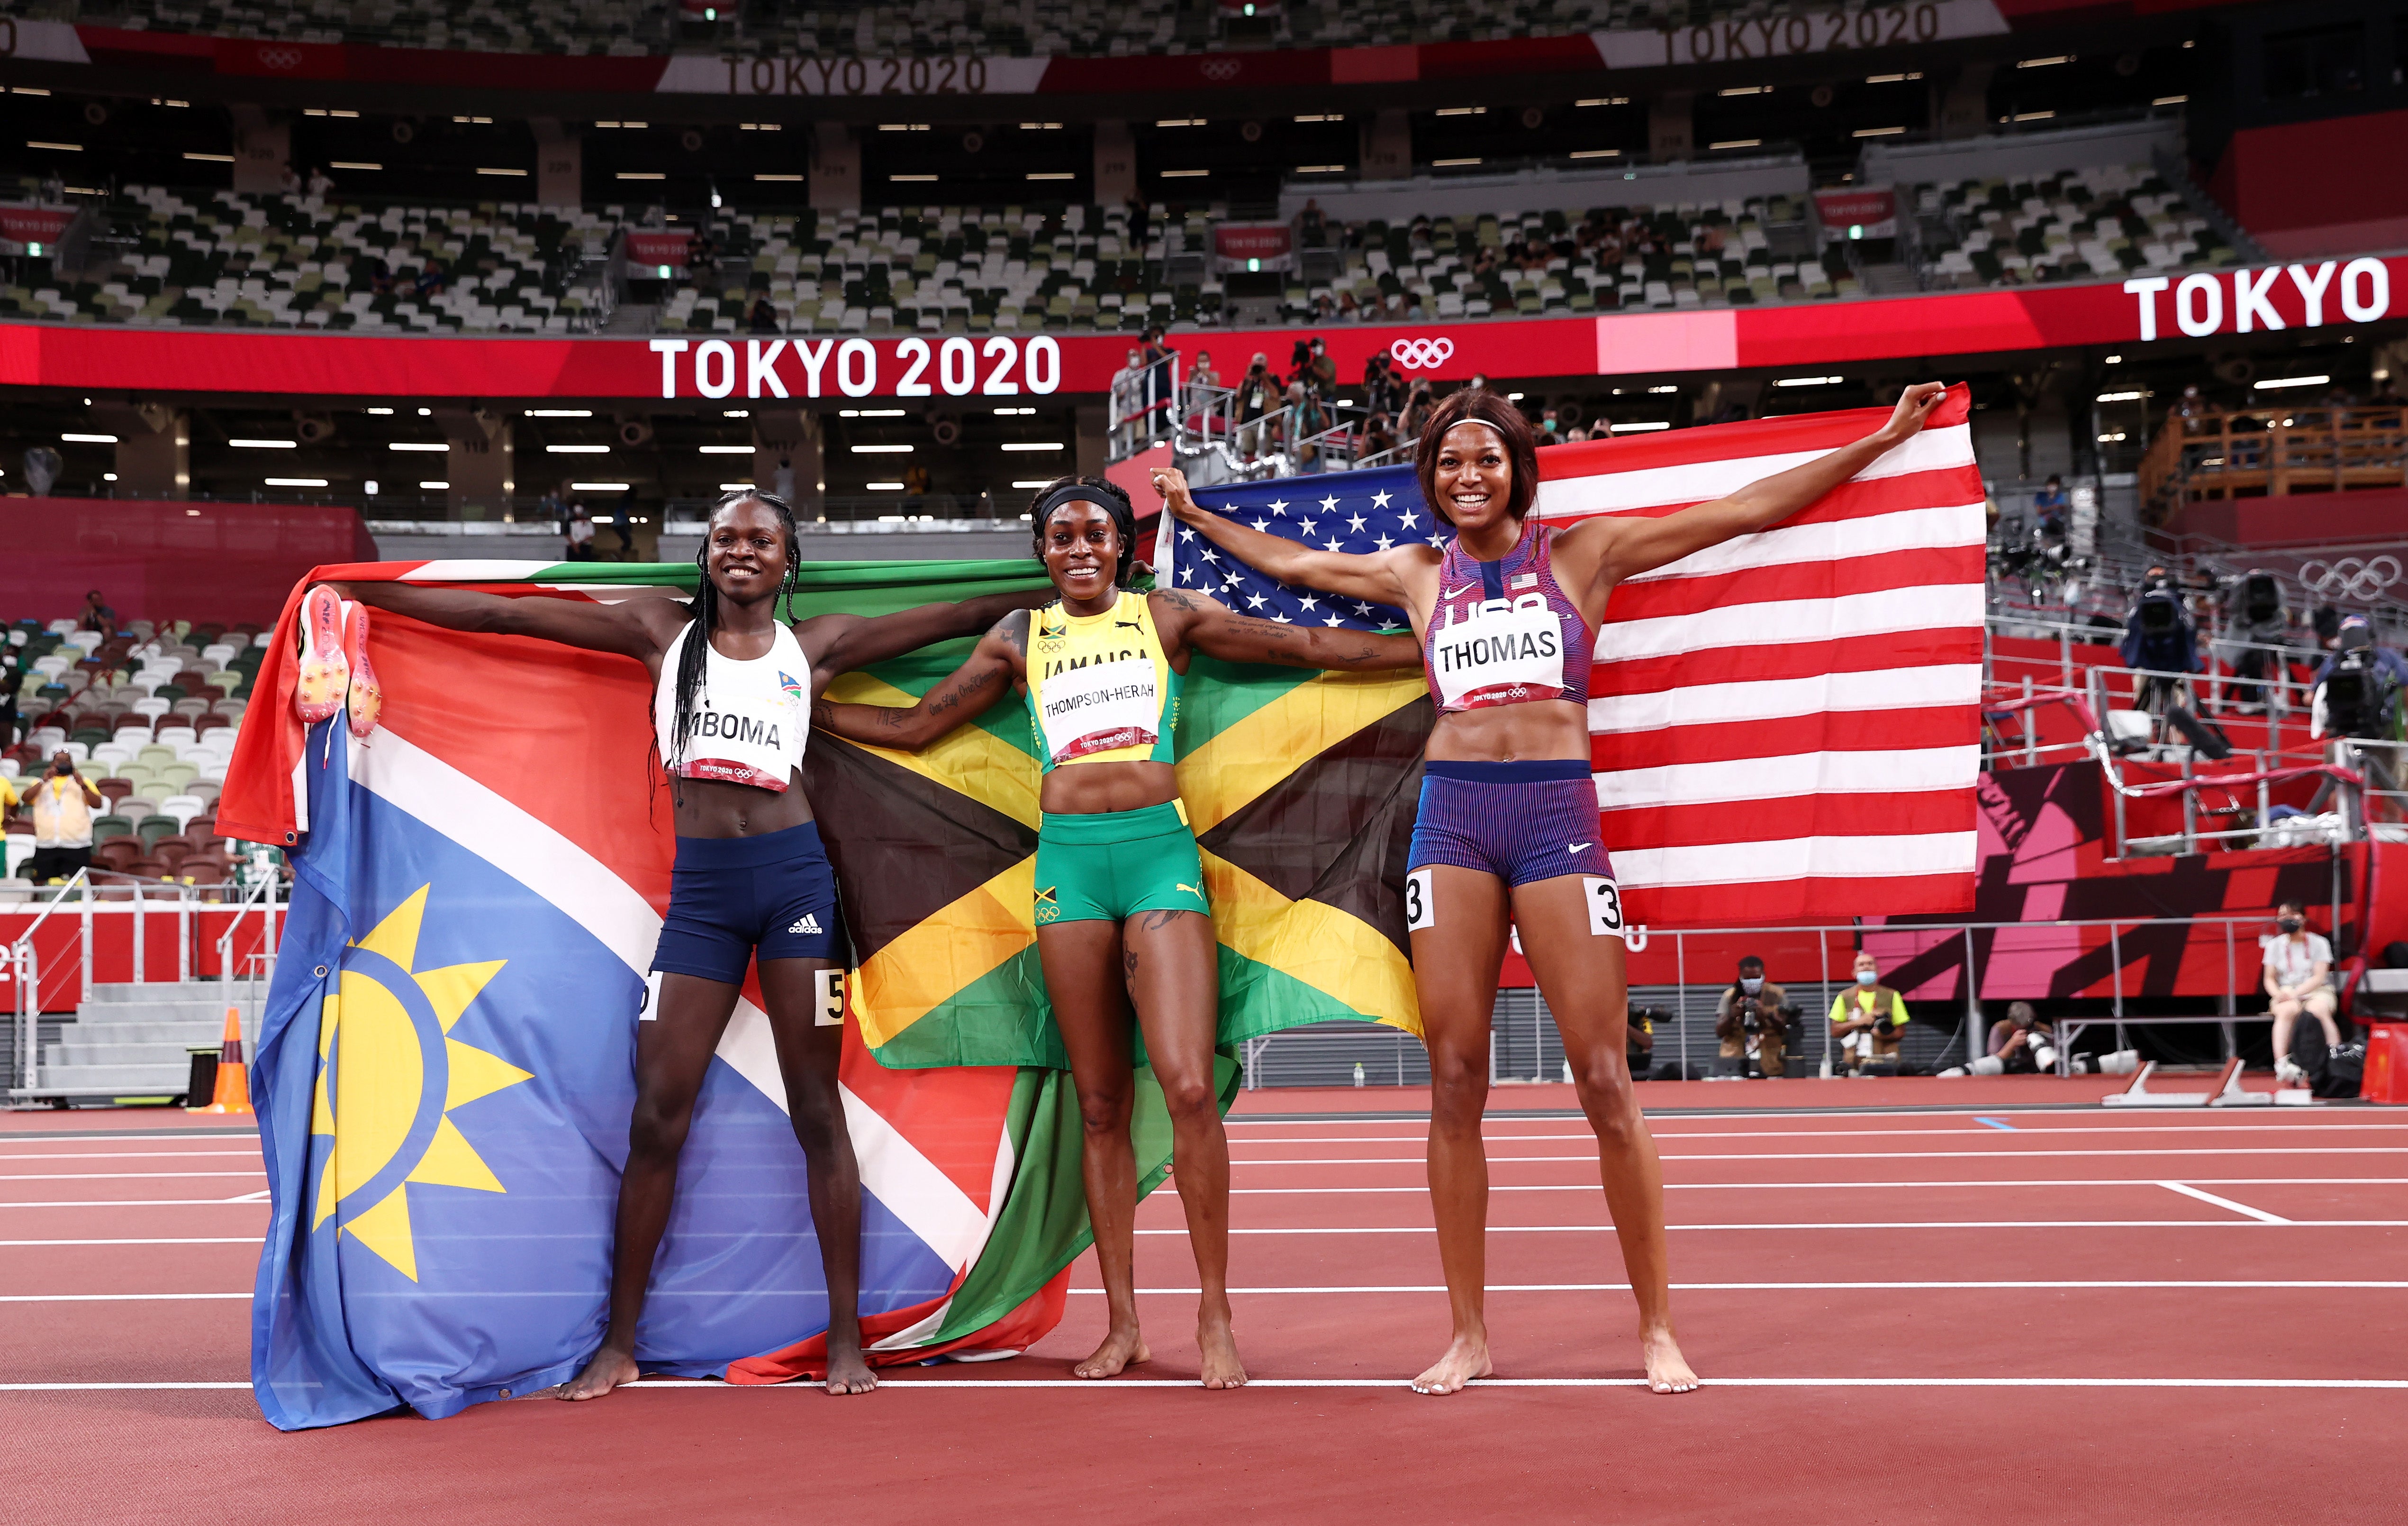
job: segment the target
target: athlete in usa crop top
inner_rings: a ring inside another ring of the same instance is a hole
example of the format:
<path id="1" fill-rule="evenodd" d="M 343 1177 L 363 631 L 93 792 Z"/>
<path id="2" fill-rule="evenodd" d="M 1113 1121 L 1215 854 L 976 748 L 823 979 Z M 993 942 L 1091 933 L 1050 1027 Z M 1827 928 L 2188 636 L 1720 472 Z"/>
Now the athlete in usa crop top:
<path id="1" fill-rule="evenodd" d="M 1110 1323 L 1103 1344 L 1072 1369 L 1081 1377 L 1108 1378 L 1149 1356 L 1138 1324 L 1133 1272 L 1135 1165 L 1128 1127 L 1134 1092 L 1129 1024 L 1132 1006 L 1171 1119 L 1174 1167 L 1201 1287 L 1197 1330 L 1203 1385 L 1226 1389 L 1246 1381 L 1230 1326 L 1227 1293 L 1228 1156 L 1213 1077 L 1219 1017 L 1218 957 L 1204 861 L 1179 801 L 1175 741 L 1180 678 L 1197 651 L 1226 660 L 1365 669 L 1411 668 L 1417 658 L 1410 639 L 1251 620 L 1195 593 L 1132 589 L 1136 518 L 1125 491 L 1097 478 L 1064 478 L 1038 493 L 1030 507 L 1036 551 L 1060 597 L 1043 609 L 1007 616 L 960 668 L 910 708 L 821 704 L 814 720 L 828 734 L 887 747 L 924 748 L 1025 685 L 1040 774 L 1040 819 L 1029 914 L 1054 1021 L 1085 1117 L 1082 1169 Z"/>
<path id="2" fill-rule="evenodd" d="M 632 1041 L 636 1086 L 617 1210 L 608 1323 L 598 1349 L 561 1396 L 592 1399 L 638 1375 L 633 1345 L 656 1252 L 673 1203 L 681 1150 L 714 1050 L 750 969 L 755 968 L 786 1087 L 786 1104 L 803 1148 L 828 1311 L 826 1387 L 842 1394 L 875 1387 L 862 1352 L 858 1324 L 860 1195 L 857 1167 L 838 1097 L 845 943 L 837 883 L 799 775 L 811 700 L 834 675 L 946 639 L 975 634 L 1029 597 L 1016 593 L 867 618 L 831 612 L 787 624 L 800 548 L 791 509 L 773 497 L 746 490 L 723 497 L 709 515 L 693 604 L 647 596 L 609 602 L 495 595 L 397 583 L 365 583 L 337 588 L 366 604 L 452 629 L 539 638 L 640 662 L 653 686 L 652 727 L 669 778 L 676 842 L 668 904 L 652 958 L 658 997 L 620 1015 L 596 1014 L 596 1043 Z M 644 814 L 633 774 L 627 799 L 608 808 Z"/>
<path id="3" fill-rule="evenodd" d="M 1441 712 L 1451 713 L 1547 699 L 1563 699 L 1586 708 L 1594 628 L 1555 577 L 1552 551 L 1555 530 L 1529 519 L 1506 557 L 1487 562 L 1472 557 L 1459 540 L 1448 541 L 1439 566 L 1439 597 L 1426 622 L 1423 649 L 1426 672 Z"/>
<path id="4" fill-rule="evenodd" d="M 1584 1111 L 1598 1136 L 1601 1176 L 1639 1310 L 1642 1359 L 1656 1392 L 1684 1392 L 1698 1384 L 1675 1340 L 1670 1314 L 1660 1170 L 1627 1071 L 1622 893 L 1604 848 L 1586 720 L 1592 639 L 1615 584 L 1743 534 L 1769 530 L 1914 437 L 1943 393 L 1937 382 L 1908 387 L 1888 422 L 1856 442 L 1717 500 L 1662 514 L 1596 515 L 1560 530 L 1534 523 L 1541 473 L 1534 432 L 1512 401 L 1484 389 L 1460 389 L 1439 403 L 1419 438 L 1415 461 L 1423 502 L 1404 523 L 1414 535 L 1424 507 L 1455 531 L 1367 556 L 1323 552 L 1201 511 L 1173 472 L 1156 473 L 1172 514 L 1220 549 L 1289 585 L 1408 611 L 1440 712 L 1430 738 L 1404 897 L 1417 992 L 1434 1073 L 1428 1165 L 1454 1331 L 1446 1353 L 1414 1381 L 1420 1392 L 1449 1394 L 1491 1371 L 1482 1294 L 1487 1170 L 1482 1138 L 1493 999 L 1511 921 L 1556 1020 Z M 1582 476 L 1610 471 L 1637 446 L 1612 440 L 1549 453 Z"/>

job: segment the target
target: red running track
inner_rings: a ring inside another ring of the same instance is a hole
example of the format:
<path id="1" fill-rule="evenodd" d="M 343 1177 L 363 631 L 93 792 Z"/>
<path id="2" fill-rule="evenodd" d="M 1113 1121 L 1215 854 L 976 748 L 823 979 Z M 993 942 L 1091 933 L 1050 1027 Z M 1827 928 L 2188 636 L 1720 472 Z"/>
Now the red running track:
<path id="1" fill-rule="evenodd" d="M 1492 1119 L 1491 1335 L 1505 1383 L 1435 1400 L 1402 1387 L 1444 1344 L 1445 1314 L 1420 1165 L 1426 1097 L 1412 1091 L 1252 1094 L 1232 1119 L 1239 1330 L 1258 1385 L 1230 1395 L 1193 1389 L 1192 1272 L 1176 1202 L 1161 1193 L 1140 1210 L 1138 1269 L 1156 1359 L 1139 1382 L 1072 1384 L 1065 1368 L 1099 1336 L 1102 1303 L 1084 1261 L 1064 1326 L 1017 1360 L 892 1375 L 882 1394 L 839 1403 L 811 1390 L 646 1385 L 596 1404 L 492 1404 L 438 1425 L 396 1418 L 285 1437 L 262 1423 L 246 1389 L 248 1285 L 265 1215 L 253 1141 L 143 1114 L 0 1118 L 0 1384 L 96 1385 L 0 1390 L 7 1519 L 295 1521 L 408 1511 L 469 1523 L 560 1511 L 610 1521 L 693 1516 L 782 1519 L 832 1506 L 863 1520 L 1390 1519 L 1417 1505 L 1475 1519 L 1988 1520 L 2393 1520 L 2400 1490 L 2380 1461 L 2408 1424 L 2408 1114 L 2364 1108 L 2118 1114 L 2086 1104 L 2098 1083 L 1650 1086 L 1649 1103 L 1733 1111 L 1658 1116 L 1681 1334 L 1708 1388 L 1663 1399 L 1639 1387 L 1632 1318 L 1585 1130 L 1573 1115 Z M 1565 1087 L 1499 1089 L 1498 1112 L 1560 1108 Z"/>

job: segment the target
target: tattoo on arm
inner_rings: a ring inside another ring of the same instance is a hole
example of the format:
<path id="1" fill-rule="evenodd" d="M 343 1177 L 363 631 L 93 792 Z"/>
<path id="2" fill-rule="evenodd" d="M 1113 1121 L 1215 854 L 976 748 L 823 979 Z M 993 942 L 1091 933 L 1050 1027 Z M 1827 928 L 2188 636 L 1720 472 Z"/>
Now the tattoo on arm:
<path id="1" fill-rule="evenodd" d="M 958 687 L 929 704 L 928 709 L 931 713 L 941 713 L 957 708 L 968 698 L 982 692 L 993 685 L 1001 675 L 994 671 L 987 671 L 968 679 Z"/>

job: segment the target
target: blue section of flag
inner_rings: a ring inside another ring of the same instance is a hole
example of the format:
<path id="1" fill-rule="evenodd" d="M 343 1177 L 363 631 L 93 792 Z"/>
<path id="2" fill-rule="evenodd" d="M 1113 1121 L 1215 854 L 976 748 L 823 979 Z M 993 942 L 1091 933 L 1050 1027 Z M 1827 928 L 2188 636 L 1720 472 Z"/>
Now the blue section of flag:
<path id="1" fill-rule="evenodd" d="M 1404 466 L 1352 472 L 1291 477 L 1196 489 L 1194 498 L 1206 511 L 1314 549 L 1369 554 L 1403 544 L 1442 545 L 1451 533 L 1425 504 L 1412 468 Z M 1190 526 L 1180 525 L 1170 557 L 1171 585 L 1207 593 L 1241 613 L 1285 623 L 1390 631 L 1409 628 L 1404 612 L 1390 606 L 1333 597 L 1281 583 L 1212 546 Z"/>
<path id="2" fill-rule="evenodd" d="M 430 1418 L 569 1377 L 598 1345 L 604 1325 L 615 1200 L 634 1093 L 634 1035 L 644 982 L 582 926 L 517 879 L 348 778 L 339 720 L 318 727 L 307 752 L 311 833 L 294 857 L 294 889 L 252 1078 L 273 1209 L 253 1299 L 253 1386 L 266 1418 L 283 1430 L 337 1423 L 407 1405 Z M 703 1375 L 824 1330 L 827 1313 L 800 1151 L 783 1112 L 732 1069 L 713 1060 L 681 1163 L 680 1193 L 638 1339 L 646 1368 Z M 864 1315 L 943 1297 L 952 1269 L 872 1198 L 864 1195 Z M 359 947 L 423 891 L 412 945 L 400 953 Z M 470 986 L 427 974 L 466 968 L 482 977 L 446 1029 L 436 997 Z M 311 1130 L 332 1116 L 348 1158 L 329 1173 L 337 1135 Z M 340 993 L 340 1016 L 323 1031 L 324 998 Z"/>

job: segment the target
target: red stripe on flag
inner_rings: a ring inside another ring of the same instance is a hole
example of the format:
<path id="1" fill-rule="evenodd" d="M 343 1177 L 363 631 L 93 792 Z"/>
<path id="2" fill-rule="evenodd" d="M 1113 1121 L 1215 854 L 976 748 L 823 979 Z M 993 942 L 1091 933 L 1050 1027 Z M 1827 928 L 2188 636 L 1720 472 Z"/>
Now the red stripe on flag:
<path id="1" fill-rule="evenodd" d="M 1592 734 L 1592 768 L 1600 772 L 1829 751 L 1891 751 L 1971 744 L 1979 741 L 1978 719 L 1971 705 L 1954 704 L 1887 711 L 1838 711 L 1769 720 L 1676 726 L 1645 731 Z"/>
<path id="2" fill-rule="evenodd" d="M 1976 465 L 1966 465 L 1843 482 L 1805 509 L 1782 521 L 1778 528 L 1876 517 L 1886 513 L 1943 506 L 1970 505 L 1982 502 L 1986 495 Z M 1566 526 L 1602 517 L 1662 518 L 1710 499 L 1702 498 L 1608 510 L 1558 511 L 1542 509 L 1543 523 L 1555 526 Z M 1770 476 L 1783 468 L 1768 463 L 1763 473 Z"/>
<path id="3" fill-rule="evenodd" d="M 1824 560 L 1744 567 L 1726 572 L 1624 583 L 1612 590 L 1608 606 L 1608 621 L 1620 622 L 1686 615 L 1708 615 L 1734 605 L 1813 601 L 1914 586 L 1957 585 L 1981 581 L 1985 564 L 1983 546 L 1886 551 L 1876 556 L 1847 560 Z"/>
<path id="4" fill-rule="evenodd" d="M 1700 684 L 1812 677 L 1832 672 L 1876 671 L 1898 668 L 1981 661 L 1981 631 L 1964 626 L 1850 637 L 1830 641 L 1732 646 L 1669 655 L 1603 662 L 1594 666 L 1591 693 L 1598 696 L 1651 693 Z M 1734 641 L 1745 639 L 1744 631 L 1732 631 Z"/>
<path id="5" fill-rule="evenodd" d="M 1704 928 L 1807 921 L 1819 926 L 1856 916 L 1961 914 L 1972 908 L 1974 877 L 1967 872 L 1863 877 L 1815 877 L 1769 882 L 1653 887 L 1625 886 L 1625 897 L 1633 922 L 1650 926 Z"/>
<path id="6" fill-rule="evenodd" d="M 1757 801 L 1646 806 L 1600 811 L 1600 827 L 1608 852 L 1721 845 L 1816 836 L 1896 836 L 1963 832 L 1976 809 L 1976 789 L 1968 787 L 1927 791 L 1818 794 Z"/>
<path id="7" fill-rule="evenodd" d="M 1835 450 L 1863 439 L 1889 421 L 1891 409 L 1862 409 L 1766 419 L 1551 447 L 1539 453 L 1541 481 L 1656 468 L 1751 456 Z M 1955 384 L 1925 422 L 1926 430 L 1944 428 L 1967 423 L 1971 411 L 1970 387 Z"/>

